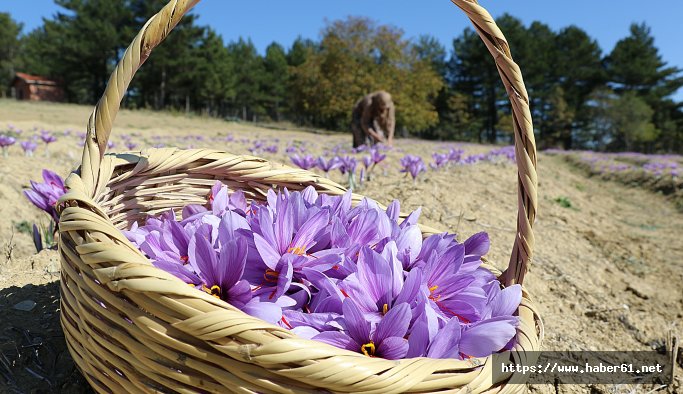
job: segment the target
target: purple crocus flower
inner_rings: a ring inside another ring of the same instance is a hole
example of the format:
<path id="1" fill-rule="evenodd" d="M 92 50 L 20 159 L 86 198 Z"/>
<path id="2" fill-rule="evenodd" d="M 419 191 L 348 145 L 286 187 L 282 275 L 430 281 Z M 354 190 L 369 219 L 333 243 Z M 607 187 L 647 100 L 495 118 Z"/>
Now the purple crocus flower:
<path id="1" fill-rule="evenodd" d="M 413 269 L 404 280 L 404 273 L 400 263 L 396 257 L 396 248 L 392 241 L 380 255 L 366 246 L 361 249 L 360 256 L 358 260 L 358 271 L 348 276 L 339 286 L 349 298 L 353 299 L 368 320 L 375 322 L 397 305 L 404 303 L 413 303 L 421 286 L 422 278 L 422 273 L 420 269 Z"/>
<path id="2" fill-rule="evenodd" d="M 252 291 L 249 282 L 241 278 L 245 269 L 247 254 L 247 241 L 242 237 L 233 233 L 221 245 L 220 256 L 216 258 L 216 253 L 211 244 L 201 231 L 196 231 L 188 246 L 189 262 L 202 281 L 201 289 L 210 294 L 225 301 L 249 314 L 260 318 L 271 323 L 275 323 L 280 320 L 282 311 L 278 305 L 271 303 L 263 303 L 256 299 L 252 299 Z"/>
<path id="3" fill-rule="evenodd" d="M 386 158 L 386 154 L 382 154 L 378 148 L 377 147 L 373 147 L 370 151 L 370 157 L 371 157 L 374 164 L 377 164 L 381 162 Z"/>
<path id="4" fill-rule="evenodd" d="M 337 156 L 333 157 L 330 159 L 326 161 L 324 157 L 320 156 L 318 158 L 316 163 L 318 168 L 319 168 L 324 171 L 327 176 L 329 172 L 329 171 L 339 167 L 342 165 L 342 164 Z"/>
<path id="5" fill-rule="evenodd" d="M 28 141 L 23 141 L 21 142 L 21 146 L 24 152 L 25 156 L 30 157 L 32 157 L 34 152 L 37 147 L 36 143 L 30 140 L 26 140 Z"/>
<path id="6" fill-rule="evenodd" d="M 420 315 L 412 329 L 409 339 L 409 357 L 427 356 L 433 358 L 450 358 L 463 359 L 473 357 L 485 357 L 510 345 L 515 334 L 518 318 L 512 315 L 518 307 L 521 300 L 521 286 L 515 285 L 501 291 L 498 286 L 493 298 L 484 310 L 484 319 L 471 324 L 462 323 L 458 318 L 452 318 L 437 333 L 434 321 L 429 322 L 425 315 Z"/>
<path id="7" fill-rule="evenodd" d="M 450 162 L 456 163 L 460 162 L 462 154 L 464 153 L 464 150 L 460 149 L 450 148 L 448 153 L 447 154 L 449 163 Z"/>
<path id="8" fill-rule="evenodd" d="M 419 173 L 426 171 L 426 168 L 423 161 L 421 157 L 412 155 L 405 155 L 400 161 L 402 168 L 400 172 L 409 173 L 412 177 L 414 182 L 416 182 L 416 179 Z"/>
<path id="9" fill-rule="evenodd" d="M 219 216 L 228 210 L 234 211 L 245 217 L 249 210 L 245 196 L 242 190 L 237 190 L 232 193 L 229 193 L 229 189 L 219 181 L 218 180 L 212 187 L 209 197 L 209 201 L 213 214 Z"/>
<path id="10" fill-rule="evenodd" d="M 352 153 L 359 153 L 364 152 L 368 150 L 368 146 L 364 144 L 361 145 L 357 147 L 353 148 L 352 149 Z"/>
<path id="11" fill-rule="evenodd" d="M 48 147 L 50 143 L 57 141 L 57 137 L 45 130 L 42 130 L 40 136 L 41 140 L 45 143 L 45 155 L 49 155 Z"/>
<path id="12" fill-rule="evenodd" d="M 448 154 L 432 153 L 432 157 L 434 161 L 430 163 L 430 167 L 434 169 L 438 169 L 443 167 L 449 162 L 449 158 Z"/>
<path id="13" fill-rule="evenodd" d="M 45 130 L 44 129 L 41 133 L 40 137 L 42 141 L 46 144 L 49 144 L 54 142 L 58 139 L 56 137 L 47 131 Z"/>
<path id="14" fill-rule="evenodd" d="M 372 159 L 372 156 L 364 156 L 362 160 L 364 166 L 366 170 L 369 170 L 374 163 Z"/>
<path id="15" fill-rule="evenodd" d="M 316 165 L 316 159 L 312 156 L 307 154 L 307 155 L 300 156 L 296 153 L 289 157 L 293 164 L 305 170 L 308 170 Z"/>
<path id="16" fill-rule="evenodd" d="M 339 160 L 341 164 L 339 167 L 340 172 L 343 174 L 348 174 L 346 173 L 352 174 L 354 173 L 357 166 L 357 161 L 354 157 L 346 155 L 342 157 L 338 157 L 338 161 Z"/>
<path id="17" fill-rule="evenodd" d="M 407 303 L 400 304 L 391 309 L 374 327 L 364 316 L 356 304 L 350 299 L 346 299 L 343 304 L 343 316 L 345 331 L 325 331 L 312 338 L 344 349 L 361 353 L 370 357 L 379 357 L 392 360 L 404 358 L 408 351 L 408 342 L 404 337 L 408 330 L 411 313 L 410 308 Z"/>
<path id="18" fill-rule="evenodd" d="M 31 189 L 24 191 L 25 196 L 37 207 L 51 215 L 51 216 L 57 223 L 58 219 L 58 215 L 55 207 L 59 199 L 66 191 L 64 181 L 54 172 L 44 169 L 42 173 L 44 183 L 37 183 L 31 180 Z"/>
<path id="19" fill-rule="evenodd" d="M 4 135 L 0 135 L 0 147 L 2 147 L 3 152 L 3 156 L 6 157 L 8 156 L 8 147 L 12 145 L 16 142 L 16 138 L 15 138 L 11 136 Z"/>

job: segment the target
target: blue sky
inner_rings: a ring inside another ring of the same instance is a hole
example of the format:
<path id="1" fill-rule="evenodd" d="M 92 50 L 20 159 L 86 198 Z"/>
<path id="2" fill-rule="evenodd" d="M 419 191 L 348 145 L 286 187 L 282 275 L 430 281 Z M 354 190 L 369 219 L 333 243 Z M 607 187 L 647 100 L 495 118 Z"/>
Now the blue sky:
<path id="1" fill-rule="evenodd" d="M 210 26 L 220 33 L 227 42 L 241 37 L 250 37 L 262 54 L 269 42 L 276 41 L 288 48 L 297 36 L 317 39 L 325 21 L 343 18 L 349 15 L 366 16 L 385 24 L 391 24 L 403 29 L 408 37 L 416 37 L 422 34 L 432 34 L 449 49 L 453 38 L 461 33 L 469 24 L 463 13 L 448 0 L 290 0 L 204 0 L 195 7 L 194 12 L 199 15 L 199 23 Z M 506 12 L 522 20 L 527 27 L 534 20 L 542 21 L 555 30 L 573 24 L 579 26 L 598 41 L 604 53 L 608 53 L 618 40 L 628 35 L 629 25 L 633 22 L 645 22 L 651 27 L 655 42 L 663 59 L 670 65 L 683 69 L 683 53 L 680 42 L 682 34 L 683 0 L 660 0 L 653 2 L 642 0 L 485 0 L 480 2 L 495 17 Z M 0 12 L 9 12 L 15 20 L 24 23 L 26 32 L 40 25 L 43 17 L 51 17 L 59 8 L 50 0 L 0 0 Z M 678 101 L 683 100 L 683 88 L 675 96 Z"/>

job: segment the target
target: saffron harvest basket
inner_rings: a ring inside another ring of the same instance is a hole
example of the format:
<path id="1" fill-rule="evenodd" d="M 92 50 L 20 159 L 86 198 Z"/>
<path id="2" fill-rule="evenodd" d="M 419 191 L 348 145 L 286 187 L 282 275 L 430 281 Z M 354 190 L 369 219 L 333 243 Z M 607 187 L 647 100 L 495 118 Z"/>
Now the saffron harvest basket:
<path id="1" fill-rule="evenodd" d="M 105 156 L 104 152 L 120 103 L 135 72 L 184 15 L 199 0 L 173 0 L 147 22 L 123 55 L 89 120 L 81 167 L 67 178 L 68 193 L 60 200 L 59 249 L 61 260 L 61 321 L 68 347 L 81 372 L 97 392 L 230 392 L 257 393 L 352 392 L 384 393 L 401 392 L 525 392 L 525 377 L 519 373 L 493 374 L 492 357 L 463 360 L 416 358 L 393 361 L 369 357 L 315 341 L 302 339 L 285 329 L 259 320 L 206 293 L 191 288 L 176 277 L 156 267 L 120 232 L 134 222 L 176 207 L 203 203 L 216 179 L 232 188 L 241 188 L 250 199 L 264 200 L 268 189 L 274 187 L 301 190 L 310 185 L 321 193 L 340 195 L 346 189 L 311 172 L 272 163 L 259 158 L 206 149 L 183 150 L 168 148 Z M 451 0 L 469 16 L 493 56 L 512 103 L 518 171 L 518 212 L 517 233 L 509 265 L 505 273 L 485 264 L 506 285 L 522 282 L 534 248 L 532 228 L 536 212 L 536 151 L 527 95 L 518 66 L 513 62 L 506 40 L 488 13 L 473 0 Z M 509 356 L 518 363 L 533 361 L 533 351 L 539 350 L 544 327 L 527 292 L 523 289 L 515 346 Z M 422 227 L 423 237 L 439 232 Z M 353 195 L 355 204 L 363 197 Z"/>

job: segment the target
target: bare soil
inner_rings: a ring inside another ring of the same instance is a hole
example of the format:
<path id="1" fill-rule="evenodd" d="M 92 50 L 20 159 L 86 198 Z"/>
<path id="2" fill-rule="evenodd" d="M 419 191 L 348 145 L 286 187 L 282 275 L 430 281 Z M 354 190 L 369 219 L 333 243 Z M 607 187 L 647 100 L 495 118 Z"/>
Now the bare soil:
<path id="1" fill-rule="evenodd" d="M 666 197 L 640 188 L 590 177 L 561 158 L 540 154 L 538 162 L 539 192 L 535 255 L 525 283 L 537 304 L 545 326 L 544 350 L 649 350 L 663 347 L 670 330 L 680 335 L 683 318 L 683 216 Z M 28 104 L 0 99 L 0 131 L 8 122 L 21 129 L 25 138 L 42 128 L 58 133 L 59 140 L 50 146 L 48 156 L 41 145 L 32 159 L 24 157 L 18 144 L 10 148 L 9 157 L 0 159 L 0 248 L 0 392 L 89 392 L 87 385 L 72 363 L 59 324 L 59 263 L 56 251 L 44 251 L 36 255 L 30 235 L 16 229 L 21 221 L 47 223 L 47 216 L 29 204 L 22 194 L 30 179 L 39 180 L 41 168 L 49 168 L 64 176 L 79 163 L 81 150 L 75 133 L 84 131 L 91 108 L 71 105 Z M 430 162 L 432 152 L 460 146 L 470 153 L 486 152 L 493 147 L 399 139 L 389 157 L 359 192 L 383 203 L 399 198 L 404 211 L 422 207 L 421 223 L 458 234 L 461 240 L 477 232 L 488 231 L 493 245 L 487 259 L 502 269 L 506 267 L 515 234 L 516 212 L 516 167 L 510 164 L 489 162 L 423 173 L 415 184 L 399 172 L 398 159 L 405 153 L 417 154 Z M 144 147 L 163 141 L 172 141 L 182 148 L 208 146 L 236 153 L 246 153 L 252 143 L 240 143 L 240 139 L 279 139 L 278 154 L 258 153 L 265 158 L 288 163 L 284 149 L 289 143 L 306 144 L 309 152 L 317 154 L 340 143 L 351 145 L 351 134 L 318 135 L 304 132 L 272 130 L 211 119 L 138 111 L 124 111 L 117 117 L 113 138 L 116 152 L 124 150 L 120 134 L 140 133 L 134 140 Z M 656 386 L 532 384 L 529 391 L 541 393 L 635 393 L 652 391 Z M 659 392 L 682 392 L 683 370 L 679 365 L 675 383 Z M 17 302 L 32 300 L 37 305 L 28 312 L 14 309 Z M 216 143 L 209 137 L 233 135 L 236 141 Z M 203 135 L 207 141 L 175 139 L 187 135 Z M 69 138 L 60 134 L 66 129 L 74 130 Z M 333 174 L 332 179 L 342 182 L 341 175 Z"/>

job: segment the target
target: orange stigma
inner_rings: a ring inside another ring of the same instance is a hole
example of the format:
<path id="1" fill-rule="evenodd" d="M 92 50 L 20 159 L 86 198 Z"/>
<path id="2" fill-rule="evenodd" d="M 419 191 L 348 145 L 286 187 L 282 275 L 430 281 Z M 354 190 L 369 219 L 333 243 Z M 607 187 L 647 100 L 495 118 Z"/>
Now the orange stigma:
<path id="1" fill-rule="evenodd" d="M 269 269 L 267 269 L 263 276 L 266 281 L 272 283 L 277 283 L 279 275 L 280 274 L 276 271 Z"/>
<path id="2" fill-rule="evenodd" d="M 388 304 L 385 303 L 383 306 L 383 315 L 386 315 L 388 311 L 389 307 L 388 309 Z"/>

